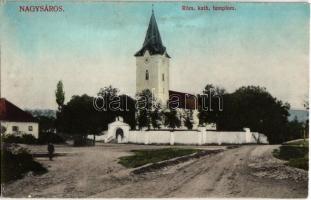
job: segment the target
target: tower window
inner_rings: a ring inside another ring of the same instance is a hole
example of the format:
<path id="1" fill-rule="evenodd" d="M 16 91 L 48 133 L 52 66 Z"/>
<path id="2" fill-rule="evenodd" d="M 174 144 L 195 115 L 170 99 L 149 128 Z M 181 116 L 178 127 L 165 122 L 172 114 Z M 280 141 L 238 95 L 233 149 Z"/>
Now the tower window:
<path id="1" fill-rule="evenodd" d="M 145 79 L 148 80 L 149 80 L 149 71 L 147 69 L 146 72 Z"/>
<path id="2" fill-rule="evenodd" d="M 162 77 L 162 81 L 165 81 L 165 77 L 163 72 Z"/>

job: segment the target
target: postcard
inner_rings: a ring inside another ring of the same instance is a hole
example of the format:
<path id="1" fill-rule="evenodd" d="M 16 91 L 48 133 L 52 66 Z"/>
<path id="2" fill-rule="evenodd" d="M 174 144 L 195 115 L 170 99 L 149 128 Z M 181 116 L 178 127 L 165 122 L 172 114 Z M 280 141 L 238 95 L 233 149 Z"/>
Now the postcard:
<path id="1" fill-rule="evenodd" d="M 21 1 L 1 0 L 0 5 L 0 111 L 1 149 L 1 196 L 9 198 L 308 198 L 309 121 L 309 61 L 310 5 L 305 2 L 240 2 L 186 1 L 52 1 L 38 0 Z"/>

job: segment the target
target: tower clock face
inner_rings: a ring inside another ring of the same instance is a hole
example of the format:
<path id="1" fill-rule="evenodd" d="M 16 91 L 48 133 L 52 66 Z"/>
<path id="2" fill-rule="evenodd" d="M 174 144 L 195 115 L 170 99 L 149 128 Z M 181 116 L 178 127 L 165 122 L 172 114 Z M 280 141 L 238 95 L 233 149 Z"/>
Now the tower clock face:
<path id="1" fill-rule="evenodd" d="M 145 58 L 144 62 L 146 63 L 144 64 L 148 64 L 149 62 L 149 58 Z"/>

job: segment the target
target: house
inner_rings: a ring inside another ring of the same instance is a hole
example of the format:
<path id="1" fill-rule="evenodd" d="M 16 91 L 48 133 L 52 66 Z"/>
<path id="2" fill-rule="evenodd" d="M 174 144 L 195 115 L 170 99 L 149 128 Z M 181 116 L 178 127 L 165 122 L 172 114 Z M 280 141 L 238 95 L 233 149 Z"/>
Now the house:
<path id="1" fill-rule="evenodd" d="M 0 122 L 1 126 L 5 128 L 5 134 L 21 135 L 24 134 L 31 134 L 36 138 L 38 138 L 39 125 L 35 118 L 29 113 L 24 111 L 15 105 L 4 98 L 0 98 Z"/>

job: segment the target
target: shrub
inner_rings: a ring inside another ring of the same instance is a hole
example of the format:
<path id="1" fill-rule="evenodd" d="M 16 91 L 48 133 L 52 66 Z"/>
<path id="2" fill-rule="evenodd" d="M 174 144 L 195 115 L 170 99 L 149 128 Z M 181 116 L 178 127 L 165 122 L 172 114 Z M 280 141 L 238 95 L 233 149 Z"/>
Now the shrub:
<path id="1" fill-rule="evenodd" d="M 1 149 L 1 183 L 7 182 L 13 180 L 19 179 L 23 177 L 25 173 L 29 172 L 30 171 L 34 172 L 34 174 L 41 174 L 46 172 L 47 170 L 39 163 L 33 160 L 33 159 L 32 155 L 28 153 L 28 151 L 24 148 L 20 148 L 16 151 L 15 152 L 11 149 L 10 149 L 5 148 Z"/>
<path id="2" fill-rule="evenodd" d="M 280 147 L 279 158 L 286 160 L 289 160 L 293 158 L 303 158 L 307 153 L 308 155 L 308 147 L 295 146 L 287 145 L 283 145 Z"/>
<path id="3" fill-rule="evenodd" d="M 39 135 L 38 144 L 46 144 L 50 142 L 54 143 L 55 144 L 64 143 L 65 141 L 62 137 L 54 133 L 50 132 L 40 132 Z"/>
<path id="4" fill-rule="evenodd" d="M 36 144 L 37 142 L 37 140 L 33 135 L 29 134 L 23 134 L 21 138 L 22 138 L 22 143 L 27 144 Z"/>
<path id="5" fill-rule="evenodd" d="M 3 142 L 9 143 L 13 143 L 28 144 L 36 144 L 37 142 L 37 140 L 33 135 L 29 134 L 22 134 L 21 136 L 11 135 L 13 134 L 8 134 L 0 137 L 3 137 L 1 138 Z"/>
<path id="6" fill-rule="evenodd" d="M 292 167 L 300 168 L 301 169 L 308 170 L 308 158 L 304 157 L 305 158 L 290 159 L 288 163 L 286 164 Z"/>
<path id="7" fill-rule="evenodd" d="M 74 146 L 78 146 L 76 147 L 82 146 L 86 146 L 87 144 L 87 137 L 85 136 L 76 135 L 73 137 L 74 141 Z"/>
<path id="8" fill-rule="evenodd" d="M 273 155 L 277 158 L 285 160 L 289 161 L 285 164 L 289 166 L 298 168 L 308 170 L 308 146 L 287 145 L 286 145 L 282 145 L 280 148 L 273 151 Z"/>

